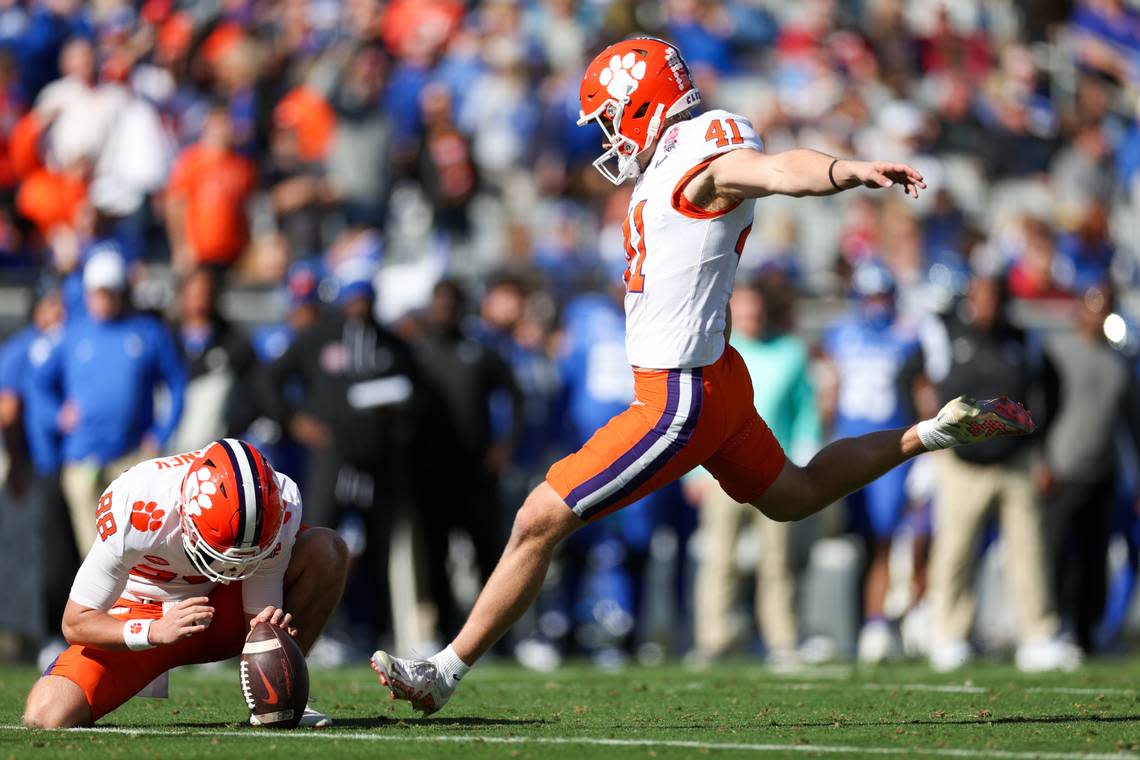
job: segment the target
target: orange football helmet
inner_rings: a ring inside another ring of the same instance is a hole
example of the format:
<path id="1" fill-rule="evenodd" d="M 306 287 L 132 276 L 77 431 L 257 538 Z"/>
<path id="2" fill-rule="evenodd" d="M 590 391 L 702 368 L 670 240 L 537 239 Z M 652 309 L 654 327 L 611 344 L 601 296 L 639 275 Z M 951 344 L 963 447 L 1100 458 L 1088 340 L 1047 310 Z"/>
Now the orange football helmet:
<path id="1" fill-rule="evenodd" d="M 248 578 L 277 547 L 283 523 L 284 509 L 274 471 L 264 455 L 244 441 L 227 438 L 210 443 L 190 465 L 182 484 L 180 504 L 183 546 L 190 560 L 203 575 L 216 582 L 227 583 Z"/>
<path id="2" fill-rule="evenodd" d="M 657 38 L 637 37 L 608 46 L 588 65 L 580 87 L 580 127 L 596 120 L 605 135 L 608 148 L 593 164 L 609 181 L 619 185 L 641 173 L 636 157 L 654 142 L 666 120 L 700 104 L 700 94 L 694 84 L 688 67 L 675 46 Z"/>

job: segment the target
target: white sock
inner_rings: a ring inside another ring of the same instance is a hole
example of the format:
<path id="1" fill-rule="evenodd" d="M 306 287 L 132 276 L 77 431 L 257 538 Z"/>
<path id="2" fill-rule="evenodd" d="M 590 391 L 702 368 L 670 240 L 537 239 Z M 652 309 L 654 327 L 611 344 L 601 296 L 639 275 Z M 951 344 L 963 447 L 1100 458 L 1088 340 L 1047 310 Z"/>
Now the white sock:
<path id="1" fill-rule="evenodd" d="M 444 679 L 445 683 L 454 688 L 462 678 L 466 675 L 470 668 L 456 653 L 452 646 L 448 645 L 445 649 L 428 659 Z"/>
<path id="2" fill-rule="evenodd" d="M 960 443 L 948 433 L 937 428 L 935 419 L 920 421 L 917 426 L 917 434 L 927 451 L 935 451 L 953 447 Z"/>

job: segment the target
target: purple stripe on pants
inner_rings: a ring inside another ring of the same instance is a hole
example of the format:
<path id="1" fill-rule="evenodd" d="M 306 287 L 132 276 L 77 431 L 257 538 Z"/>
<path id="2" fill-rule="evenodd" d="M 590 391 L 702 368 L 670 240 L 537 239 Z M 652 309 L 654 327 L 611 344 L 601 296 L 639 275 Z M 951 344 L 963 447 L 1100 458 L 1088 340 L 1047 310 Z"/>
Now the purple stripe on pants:
<path id="1" fill-rule="evenodd" d="M 619 476 L 648 450 L 656 440 L 666 433 L 676 416 L 679 397 L 679 386 L 681 371 L 670 371 L 667 381 L 667 402 L 665 410 L 654 427 L 648 432 L 630 449 L 607 467 L 584 483 L 574 488 L 566 498 L 566 503 L 574 511 L 579 501 L 605 486 Z"/>
<path id="2" fill-rule="evenodd" d="M 580 518 L 587 519 L 621 500 L 626 498 L 662 469 L 687 445 L 699 418 L 702 404 L 703 384 L 701 377 L 701 367 L 693 370 L 690 378 L 683 381 L 691 383 L 691 393 L 688 414 L 676 440 L 672 442 L 664 451 L 648 464 L 625 485 L 609 496 L 579 513 Z M 667 425 L 659 435 L 656 426 L 653 432 L 654 438 L 660 438 L 668 429 Z M 680 414 L 686 410 L 677 410 Z"/>

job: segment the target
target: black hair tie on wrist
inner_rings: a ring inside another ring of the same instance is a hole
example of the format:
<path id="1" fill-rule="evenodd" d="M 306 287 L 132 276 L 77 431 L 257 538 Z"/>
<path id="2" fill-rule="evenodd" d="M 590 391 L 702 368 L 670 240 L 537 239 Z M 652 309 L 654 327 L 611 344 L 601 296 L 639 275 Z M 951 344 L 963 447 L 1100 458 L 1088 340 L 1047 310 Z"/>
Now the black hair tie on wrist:
<path id="1" fill-rule="evenodd" d="M 834 167 L 839 160 L 839 158 L 835 158 L 830 164 L 828 170 L 828 177 L 833 187 L 838 190 L 842 190 L 843 189 L 836 181 L 834 177 L 833 172 Z"/>

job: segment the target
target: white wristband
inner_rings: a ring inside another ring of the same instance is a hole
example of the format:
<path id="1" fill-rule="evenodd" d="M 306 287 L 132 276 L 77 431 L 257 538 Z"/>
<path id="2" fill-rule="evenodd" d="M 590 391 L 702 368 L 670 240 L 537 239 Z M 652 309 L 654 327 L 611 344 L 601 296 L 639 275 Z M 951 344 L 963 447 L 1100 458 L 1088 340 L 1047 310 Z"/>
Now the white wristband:
<path id="1" fill-rule="evenodd" d="M 124 623 L 123 634 L 124 641 L 128 649 L 132 651 L 139 651 L 153 648 L 154 645 L 149 641 L 149 630 L 154 619 L 137 619 L 135 620 L 129 620 Z"/>

